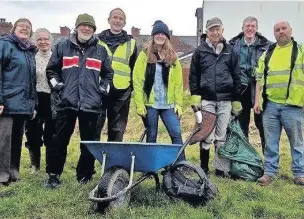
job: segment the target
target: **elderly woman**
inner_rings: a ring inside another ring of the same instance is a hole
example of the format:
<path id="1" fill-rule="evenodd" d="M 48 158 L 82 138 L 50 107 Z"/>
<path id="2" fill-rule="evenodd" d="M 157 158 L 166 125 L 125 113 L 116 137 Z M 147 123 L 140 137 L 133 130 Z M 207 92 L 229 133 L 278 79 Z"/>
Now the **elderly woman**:
<path id="1" fill-rule="evenodd" d="M 36 87 L 38 99 L 38 108 L 36 117 L 32 120 L 29 120 L 26 125 L 26 133 L 27 141 L 25 144 L 29 151 L 31 162 L 31 173 L 34 174 L 40 169 L 41 147 L 43 144 L 47 147 L 50 143 L 54 131 L 54 127 L 52 118 L 51 103 L 51 91 L 47 81 L 46 74 L 46 67 L 51 56 L 51 47 L 53 40 L 51 33 L 47 29 L 41 28 L 37 29 L 34 35 L 34 39 L 38 48 L 38 52 L 37 52 L 35 57 L 36 61 L 36 74 L 37 82 Z"/>
<path id="2" fill-rule="evenodd" d="M 31 23 L 28 19 L 22 18 L 16 21 L 9 35 L 6 35 L 0 38 L 0 140 L 0 185 L 8 185 L 10 182 L 19 180 L 19 171 L 21 151 L 23 132 L 24 134 L 24 123 L 26 119 L 33 117 L 36 100 L 36 78 L 35 55 L 36 48 L 31 43 L 30 38 L 32 34 L 32 27 Z"/>

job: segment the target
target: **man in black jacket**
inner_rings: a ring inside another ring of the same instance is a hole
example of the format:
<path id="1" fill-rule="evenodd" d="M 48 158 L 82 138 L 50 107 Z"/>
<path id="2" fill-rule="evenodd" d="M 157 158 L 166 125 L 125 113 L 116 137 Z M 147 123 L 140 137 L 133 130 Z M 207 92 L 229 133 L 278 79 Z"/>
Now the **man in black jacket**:
<path id="1" fill-rule="evenodd" d="M 105 47 L 111 59 L 114 72 L 113 83 L 111 83 L 111 87 L 109 95 L 106 102 L 106 106 L 99 120 L 99 128 L 96 134 L 96 140 L 99 140 L 102 128 L 107 116 L 108 122 L 108 141 L 117 141 L 121 142 L 127 125 L 132 87 L 132 72 L 137 56 L 137 51 L 135 41 L 123 28 L 126 22 L 126 14 L 119 8 L 115 8 L 110 12 L 108 20 L 111 28 L 101 32 L 98 36 L 100 41 L 99 43 Z"/>
<path id="2" fill-rule="evenodd" d="M 251 112 L 251 108 L 253 108 L 255 97 L 255 90 L 256 82 L 253 73 L 259 59 L 263 52 L 267 50 L 271 42 L 267 40 L 264 36 L 257 32 L 258 26 L 258 20 L 254 17 L 250 16 L 245 18 L 243 22 L 242 32 L 238 35 L 230 40 L 229 42 L 233 47 L 234 51 L 238 54 L 239 58 L 240 68 L 240 75 L 242 86 L 242 94 L 240 100 L 243 108 L 242 112 L 239 116 L 239 121 L 242 129 L 246 137 L 248 138 L 249 131 L 249 127 Z M 265 140 L 262 121 L 262 115 L 254 113 L 254 118 L 255 124 L 259 132 L 261 140 L 262 150 L 264 153 L 265 144 Z"/>
<path id="3" fill-rule="evenodd" d="M 200 144 L 201 148 L 200 154 L 201 166 L 207 174 L 209 171 L 208 163 L 209 161 L 209 152 L 211 144 L 214 143 L 216 151 L 222 146 L 226 139 L 226 131 L 232 111 L 236 114 L 240 113 L 241 107 L 240 102 L 238 102 L 240 98 L 241 86 L 239 75 L 240 70 L 239 67 L 238 58 L 232 47 L 223 39 L 223 28 L 222 21 L 218 18 L 215 17 L 207 21 L 206 28 L 207 35 L 203 34 L 201 45 L 198 47 L 193 55 L 190 69 L 189 84 L 191 95 L 196 95 L 201 97 L 201 105 L 203 110 L 209 111 L 217 114 L 217 120 L 215 128 L 211 134 Z M 216 154 L 214 161 L 214 166 L 216 170 L 216 175 L 222 175 L 230 170 L 230 161 L 221 157 Z"/>
<path id="4" fill-rule="evenodd" d="M 100 46 L 97 39 L 93 34 L 96 30 L 95 22 L 93 17 L 87 14 L 80 14 L 77 19 L 75 26 L 76 30 L 74 34 L 68 39 L 58 43 L 55 47 L 47 67 L 46 72 L 52 90 L 58 93 L 60 98 L 58 105 L 57 103 L 56 129 L 53 141 L 50 147 L 47 148 L 47 156 L 46 154 L 47 164 L 46 170 L 48 176 L 45 182 L 45 187 L 52 188 L 57 188 L 60 184 L 59 177 L 62 173 L 67 153 L 67 147 L 74 129 L 76 120 L 78 117 L 79 123 L 80 136 L 81 140 L 94 140 L 94 135 L 96 131 L 98 117 L 102 110 L 102 97 L 108 95 L 113 76 L 113 71 L 110 64 L 110 60 L 104 47 Z M 87 148 L 81 145 L 81 153 L 77 167 L 77 179 L 79 183 L 84 184 L 88 182 L 92 177 L 94 170 L 94 158 Z"/>

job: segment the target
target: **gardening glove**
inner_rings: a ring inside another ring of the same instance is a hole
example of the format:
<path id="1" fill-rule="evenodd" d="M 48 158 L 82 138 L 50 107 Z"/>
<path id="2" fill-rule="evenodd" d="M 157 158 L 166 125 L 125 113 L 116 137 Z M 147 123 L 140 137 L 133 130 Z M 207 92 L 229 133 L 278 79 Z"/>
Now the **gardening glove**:
<path id="1" fill-rule="evenodd" d="M 174 110 L 174 111 L 177 115 L 180 120 L 181 117 L 183 112 L 182 111 L 182 107 L 178 105 L 175 105 Z"/>
<path id="2" fill-rule="evenodd" d="M 60 93 L 63 89 L 64 84 L 61 82 L 57 84 L 56 84 L 54 88 L 53 86 L 53 89 L 56 93 L 60 94 Z"/>
<path id="3" fill-rule="evenodd" d="M 104 96 L 108 96 L 109 94 L 110 89 L 110 85 L 108 84 L 101 84 L 99 88 L 101 92 Z"/>
<path id="4" fill-rule="evenodd" d="M 199 95 L 191 95 L 191 99 L 190 102 L 191 100 L 191 105 L 200 106 L 201 104 L 201 96 Z"/>
<path id="5" fill-rule="evenodd" d="M 137 108 L 137 114 L 142 117 L 145 118 L 147 113 L 145 106 L 144 108 Z"/>
<path id="6" fill-rule="evenodd" d="M 237 101 L 233 101 L 232 104 L 232 114 L 236 116 L 239 116 L 242 110 L 242 107 L 241 102 Z"/>

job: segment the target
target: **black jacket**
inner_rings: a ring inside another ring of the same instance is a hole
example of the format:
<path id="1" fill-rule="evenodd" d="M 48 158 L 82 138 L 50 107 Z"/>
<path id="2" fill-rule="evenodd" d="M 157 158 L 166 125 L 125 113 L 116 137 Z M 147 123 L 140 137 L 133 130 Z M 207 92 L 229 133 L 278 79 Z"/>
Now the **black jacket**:
<path id="1" fill-rule="evenodd" d="M 203 35 L 201 45 L 197 48 L 192 57 L 191 65 L 190 67 L 189 84 L 191 95 L 201 95 L 202 99 L 214 101 L 228 100 L 229 101 L 239 100 L 241 91 L 241 84 L 239 75 L 240 73 L 238 58 L 237 54 L 234 52 L 232 46 L 223 41 L 224 47 L 220 54 L 217 55 L 209 46 L 206 42 L 206 37 L 207 36 Z"/>
<path id="2" fill-rule="evenodd" d="M 70 109 L 99 113 L 101 112 L 102 98 L 103 96 L 99 86 L 105 87 L 112 82 L 113 76 L 113 72 L 107 52 L 105 48 L 98 44 L 98 39 L 93 36 L 89 41 L 86 49 L 80 47 L 76 41 L 76 34 L 72 34 L 70 38 L 63 41 L 57 44 L 54 49 L 46 70 L 47 77 L 53 90 L 57 91 L 58 84 L 63 83 L 63 87 L 60 91 L 60 100 L 57 106 L 58 110 Z"/>
<path id="3" fill-rule="evenodd" d="M 251 73 L 256 66 L 257 68 L 257 64 L 259 59 L 263 52 L 265 52 L 272 43 L 259 33 L 256 33 L 257 41 L 255 48 L 255 49 L 248 64 L 249 64 L 251 69 L 250 71 Z M 241 40 L 244 36 L 244 34 L 243 32 L 234 37 L 229 41 L 229 44 L 232 45 L 233 48 L 236 53 L 237 53 L 238 57 L 240 56 L 241 44 Z M 252 76 L 247 73 L 249 72 L 242 72 L 241 70 L 240 75 L 240 76 L 242 84 L 247 85 L 252 81 L 256 80 Z"/>

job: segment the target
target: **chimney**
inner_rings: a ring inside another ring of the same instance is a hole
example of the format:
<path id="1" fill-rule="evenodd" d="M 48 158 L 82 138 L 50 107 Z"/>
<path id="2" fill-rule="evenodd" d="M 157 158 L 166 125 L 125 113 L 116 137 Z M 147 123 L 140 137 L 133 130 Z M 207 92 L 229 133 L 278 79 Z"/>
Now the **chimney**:
<path id="1" fill-rule="evenodd" d="M 131 35 L 135 38 L 139 36 L 140 34 L 140 29 L 133 26 L 132 25 L 131 31 Z"/>
<path id="2" fill-rule="evenodd" d="M 67 26 L 63 26 L 65 27 L 60 27 L 60 35 L 63 36 L 69 36 L 71 31 Z"/>
<path id="3" fill-rule="evenodd" d="M 11 33 L 10 32 L 13 27 L 12 23 L 10 22 L 6 22 L 6 19 L 4 18 L 0 18 L 0 35 L 7 33 Z"/>

